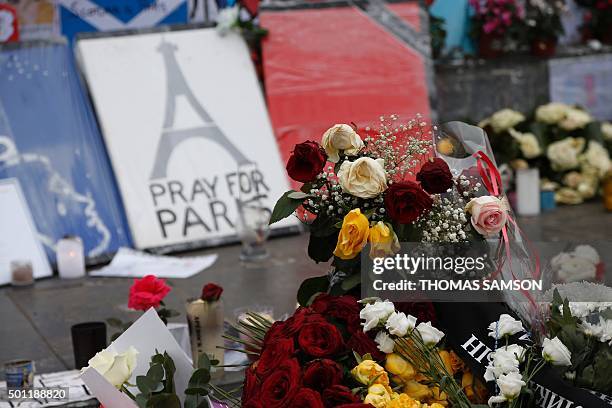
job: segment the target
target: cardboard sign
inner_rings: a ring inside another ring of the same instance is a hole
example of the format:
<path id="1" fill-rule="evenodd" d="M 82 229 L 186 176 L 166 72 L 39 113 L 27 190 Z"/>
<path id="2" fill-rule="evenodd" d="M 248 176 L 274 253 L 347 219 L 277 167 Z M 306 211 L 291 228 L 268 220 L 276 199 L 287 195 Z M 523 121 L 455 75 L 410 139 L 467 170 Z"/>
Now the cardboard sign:
<path id="1" fill-rule="evenodd" d="M 112 31 L 153 27 L 161 25 L 187 23 L 188 19 L 188 5 L 186 0 L 58 0 L 62 34 L 72 41 L 77 33 L 100 31 Z"/>
<path id="2" fill-rule="evenodd" d="M 74 65 L 72 51 L 66 44 L 24 45 L 0 52 L 0 178 L 19 178 L 34 219 L 38 234 L 46 248 L 50 261 L 54 263 L 56 242 L 66 235 L 77 235 L 83 240 L 86 258 L 91 261 L 108 256 L 122 246 L 130 246 L 130 241 L 123 211 L 103 143 L 92 109 Z"/>
<path id="3" fill-rule="evenodd" d="M 32 265 L 34 278 L 51 276 L 52 272 L 39 239 L 26 201 L 18 181 L 14 179 L 0 180 L 0 231 L 0 285 L 9 283 L 11 279 L 11 261 L 29 261 Z"/>
<path id="4" fill-rule="evenodd" d="M 121 192 L 136 247 L 143 248 L 173 246 L 205 241 L 209 244 L 235 237 L 238 204 L 253 198 L 258 199 L 271 209 L 277 200 L 289 187 L 267 115 L 266 109 L 246 44 L 238 34 L 219 35 L 214 28 L 179 31 L 79 40 L 77 45 Z M 274 226 L 278 228 L 296 225 L 298 221 L 290 218 Z"/>

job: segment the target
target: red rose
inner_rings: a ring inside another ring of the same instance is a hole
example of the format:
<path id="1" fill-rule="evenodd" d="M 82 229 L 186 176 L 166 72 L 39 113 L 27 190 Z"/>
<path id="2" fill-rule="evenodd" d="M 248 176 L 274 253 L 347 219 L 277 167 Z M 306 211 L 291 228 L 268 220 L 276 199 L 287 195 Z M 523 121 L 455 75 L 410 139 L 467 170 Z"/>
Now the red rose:
<path id="1" fill-rule="evenodd" d="M 309 388 L 302 388 L 296 395 L 293 400 L 291 404 L 291 408 L 324 408 L 323 402 L 319 393 Z"/>
<path id="2" fill-rule="evenodd" d="M 342 367 L 334 361 L 329 359 L 323 359 L 319 360 L 315 360 L 310 362 L 305 366 L 303 380 L 304 378 L 304 385 L 316 390 L 323 390 L 341 382 L 343 374 Z"/>
<path id="3" fill-rule="evenodd" d="M 251 400 L 244 403 L 243 402 L 242 408 L 265 408 L 262 404 L 262 403 L 257 400 Z"/>
<path id="4" fill-rule="evenodd" d="M 414 182 L 408 181 L 403 181 L 391 184 L 386 193 L 385 198 L 385 207 L 391 219 L 400 224 L 408 224 L 413 222 L 420 216 L 430 210 L 433 204 L 432 198 Z"/>
<path id="5" fill-rule="evenodd" d="M 416 316 L 418 321 L 431 322 L 434 326 L 437 321 L 435 310 L 432 303 L 424 301 L 425 302 L 398 302 L 394 304 L 398 312 L 403 312 L 408 315 Z"/>
<path id="6" fill-rule="evenodd" d="M 304 324 L 298 335 L 298 342 L 301 349 L 307 354 L 313 357 L 317 358 L 333 356 L 343 348 L 343 339 L 341 334 L 337 327 L 325 321 L 318 321 Z"/>
<path id="7" fill-rule="evenodd" d="M 250 367 L 245 371 L 245 378 L 242 395 L 242 401 L 247 402 L 254 398 L 257 395 L 260 384 L 255 372 L 254 368 Z"/>
<path id="8" fill-rule="evenodd" d="M 444 193 L 453 186 L 453 178 L 448 165 L 442 158 L 435 158 L 425 163 L 417 174 L 416 178 L 420 183 L 422 188 L 426 191 L 432 194 L 437 194 Z"/>
<path id="9" fill-rule="evenodd" d="M 323 317 L 317 314 L 314 314 L 310 308 L 299 307 L 294 314 L 286 320 L 281 322 L 275 322 L 267 332 L 264 338 L 264 347 L 270 342 L 280 338 L 293 338 L 305 323 L 313 321 L 325 321 Z"/>
<path id="10" fill-rule="evenodd" d="M 327 294 L 320 294 L 315 299 L 311 305 L 311 308 L 317 313 L 347 322 L 355 316 L 359 316 L 360 308 L 356 298 L 350 295 L 338 296 L 334 296 Z"/>
<path id="11" fill-rule="evenodd" d="M 361 403 L 351 403 L 347 404 L 343 404 L 336 407 L 337 408 L 373 408 L 373 406 L 369 404 Z"/>
<path id="12" fill-rule="evenodd" d="M 158 307 L 167 294 L 171 291 L 171 287 L 166 284 L 164 279 L 160 279 L 152 275 L 148 275 L 141 279 L 135 279 L 133 285 L 130 287 L 128 303 L 128 308 L 135 310 L 140 310 L 145 311 L 152 307 Z"/>
<path id="13" fill-rule="evenodd" d="M 326 407 L 336 407 L 339 405 L 351 403 L 360 403 L 360 398 L 352 393 L 352 391 L 347 387 L 343 385 L 335 385 L 328 388 L 322 394 L 324 403 Z"/>
<path id="14" fill-rule="evenodd" d="M 347 344 L 348 349 L 357 353 L 360 355 L 371 354 L 374 359 L 379 361 L 385 359 L 385 354 L 380 351 L 377 346 L 376 342 L 367 335 L 360 330 L 353 333 L 350 339 Z"/>
<path id="15" fill-rule="evenodd" d="M 315 180 L 317 175 L 322 171 L 326 163 L 327 159 L 325 151 L 318 143 L 311 141 L 307 141 L 302 143 L 295 145 L 294 150 L 287 163 L 286 169 L 290 177 L 297 181 L 305 183 L 310 182 Z"/>
<path id="16" fill-rule="evenodd" d="M 256 365 L 256 373 L 262 378 L 269 374 L 273 370 L 277 368 L 281 363 L 293 356 L 295 349 L 293 339 L 278 339 L 277 341 L 271 342 L 265 346 Z"/>
<path id="17" fill-rule="evenodd" d="M 262 385 L 260 394 L 259 394 L 261 405 L 267 408 L 289 407 L 295 395 L 301 387 L 301 369 L 297 359 L 289 359 L 284 362 L 265 379 Z"/>
<path id="18" fill-rule="evenodd" d="M 218 301 L 220 298 L 223 291 L 222 287 L 214 283 L 209 283 L 203 286 L 201 295 L 201 299 L 205 301 Z"/>

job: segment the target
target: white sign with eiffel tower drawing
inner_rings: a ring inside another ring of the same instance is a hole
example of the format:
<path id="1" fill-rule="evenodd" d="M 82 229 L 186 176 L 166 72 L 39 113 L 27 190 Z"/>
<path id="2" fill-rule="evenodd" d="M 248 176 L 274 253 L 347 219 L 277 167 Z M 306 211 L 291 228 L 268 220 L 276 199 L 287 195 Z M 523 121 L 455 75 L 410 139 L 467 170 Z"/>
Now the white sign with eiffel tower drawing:
<path id="1" fill-rule="evenodd" d="M 240 36 L 232 33 L 222 37 L 212 28 L 83 39 L 78 41 L 77 49 L 120 189 L 135 246 L 141 248 L 176 246 L 205 241 L 209 243 L 223 242 L 236 236 L 235 227 L 240 203 L 258 197 L 269 209 L 289 186 L 262 95 L 246 44 Z M 298 225 L 297 219 L 290 219 L 275 228 L 284 228 Z"/>

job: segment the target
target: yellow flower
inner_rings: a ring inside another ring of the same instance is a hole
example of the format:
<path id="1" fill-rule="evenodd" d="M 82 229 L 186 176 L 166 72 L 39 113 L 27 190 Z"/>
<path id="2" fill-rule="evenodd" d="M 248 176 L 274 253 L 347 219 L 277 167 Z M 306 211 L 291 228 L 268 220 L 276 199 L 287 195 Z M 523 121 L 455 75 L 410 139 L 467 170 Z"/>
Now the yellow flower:
<path id="1" fill-rule="evenodd" d="M 389 380 L 388 375 L 384 369 L 378 364 L 374 361 L 370 360 L 364 360 L 352 370 L 351 373 L 356 380 L 365 385 L 378 384 L 385 386 L 389 386 Z"/>
<path id="2" fill-rule="evenodd" d="M 426 400 L 432 397 L 432 391 L 427 386 L 412 380 L 405 383 L 404 389 L 404 393 L 410 397 L 417 400 Z"/>
<path id="3" fill-rule="evenodd" d="M 413 366 L 398 354 L 393 353 L 386 356 L 386 361 L 385 368 L 388 372 L 397 376 L 404 382 L 414 379 L 416 372 Z"/>
<path id="4" fill-rule="evenodd" d="M 432 399 L 440 402 L 443 401 L 445 401 L 447 398 L 447 394 L 443 392 L 438 388 L 440 387 L 434 386 L 436 387 L 431 387 L 430 389 L 432 393 Z"/>
<path id="5" fill-rule="evenodd" d="M 452 367 L 453 373 L 464 370 L 465 366 L 464 362 L 461 359 L 454 351 L 451 351 L 450 354 L 451 365 Z"/>
<path id="6" fill-rule="evenodd" d="M 397 237 L 393 230 L 388 225 L 381 221 L 378 221 L 374 226 L 370 228 L 369 235 L 369 240 L 371 244 L 370 253 L 370 258 L 384 257 L 387 256 L 392 255 L 399 251 L 400 245 Z"/>
<path id="7" fill-rule="evenodd" d="M 405 394 L 399 394 L 396 398 L 392 399 L 387 405 L 386 408 L 420 408 L 421 406 L 420 402 L 412 398 Z"/>
<path id="8" fill-rule="evenodd" d="M 334 255 L 342 259 L 346 260 L 354 258 L 359 254 L 367 242 L 369 235 L 369 220 L 361 213 L 360 209 L 353 209 L 344 218 L 338 239 L 337 245 L 334 251 Z"/>
<path id="9" fill-rule="evenodd" d="M 382 384 L 374 384 L 368 388 L 368 393 L 364 401 L 365 404 L 370 404 L 377 408 L 386 408 L 391 400 L 390 389 L 389 387 Z"/>
<path id="10" fill-rule="evenodd" d="M 438 403 L 434 403 L 430 405 L 423 405 L 422 408 L 445 408 L 445 405 Z"/>

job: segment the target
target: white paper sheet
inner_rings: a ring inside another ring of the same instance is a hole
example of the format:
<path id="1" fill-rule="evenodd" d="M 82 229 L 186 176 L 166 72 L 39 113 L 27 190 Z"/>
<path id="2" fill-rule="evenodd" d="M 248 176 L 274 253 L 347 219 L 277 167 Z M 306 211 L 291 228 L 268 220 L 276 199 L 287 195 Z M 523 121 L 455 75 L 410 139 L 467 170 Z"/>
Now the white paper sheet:
<path id="1" fill-rule="evenodd" d="M 160 278 L 188 278 L 208 268 L 214 264 L 217 258 L 217 254 L 193 257 L 176 257 L 152 255 L 127 248 L 120 248 L 110 264 L 107 266 L 90 273 L 90 276 L 103 277 L 143 277 L 147 275 L 154 275 Z"/>
<path id="2" fill-rule="evenodd" d="M 126 351 L 132 345 L 139 353 L 137 357 L 137 365 L 128 383 L 136 384 L 136 376 L 145 375 L 148 370 L 151 357 L 158 352 L 167 352 L 173 360 L 176 367 L 176 372 L 174 378 L 177 394 L 183 403 L 184 397 L 184 391 L 187 387 L 189 379 L 193 371 L 191 362 L 174 338 L 166 326 L 158 316 L 155 310 L 151 308 L 145 313 L 109 346 L 119 353 Z M 92 368 L 88 368 L 83 375 L 82 379 L 89 389 L 106 407 L 119 408 L 133 408 L 137 406 L 126 396 L 116 389 Z M 130 389 L 134 394 L 139 392 L 135 389 Z"/>

